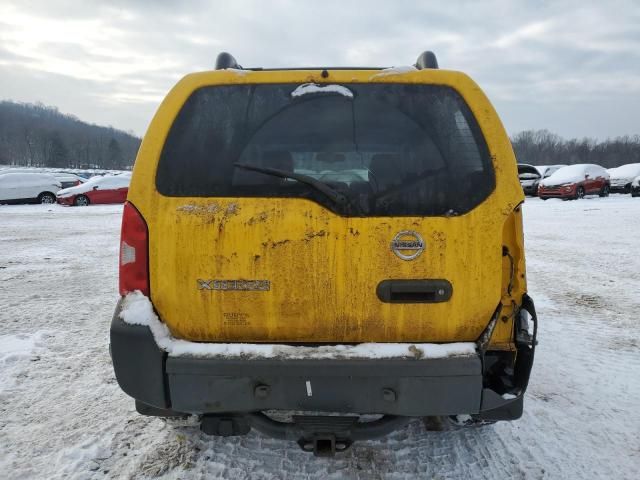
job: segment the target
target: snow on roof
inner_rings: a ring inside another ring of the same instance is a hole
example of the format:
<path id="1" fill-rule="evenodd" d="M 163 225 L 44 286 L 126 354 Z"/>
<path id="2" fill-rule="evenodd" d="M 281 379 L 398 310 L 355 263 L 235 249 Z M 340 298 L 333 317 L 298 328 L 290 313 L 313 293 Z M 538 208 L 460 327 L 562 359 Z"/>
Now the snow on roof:
<path id="1" fill-rule="evenodd" d="M 95 176 L 80 185 L 64 189 L 57 192 L 57 197 L 64 198 L 85 193 L 91 191 L 94 187 L 99 186 L 103 187 L 105 189 L 115 189 L 128 187 L 131 180 L 131 173 L 125 173 L 118 175 Z"/>
<path id="2" fill-rule="evenodd" d="M 366 343 L 355 345 L 330 345 L 314 347 L 294 346 L 278 344 L 214 343 L 202 343 L 185 341 L 172 337 L 167 326 L 158 319 L 148 298 L 138 290 L 125 296 L 123 308 L 120 313 L 120 318 L 127 324 L 149 326 L 158 346 L 173 357 L 184 356 L 205 358 L 222 357 L 311 359 L 352 358 L 442 358 L 457 356 L 468 356 L 476 354 L 476 345 L 470 342 L 443 344 L 409 343 Z"/>
<path id="3" fill-rule="evenodd" d="M 353 98 L 353 92 L 347 88 L 341 85 L 333 84 L 322 85 L 311 83 L 307 83 L 298 86 L 291 94 L 292 97 L 298 97 L 309 94 L 318 93 L 336 93 L 342 95 L 346 97 Z"/>
<path id="4" fill-rule="evenodd" d="M 609 169 L 608 171 L 612 179 L 629 179 L 634 178 L 640 174 L 640 163 L 634 163 L 630 164 L 626 164 L 619 167 Z"/>
<path id="5" fill-rule="evenodd" d="M 52 175 L 56 178 L 62 181 L 73 181 L 75 180 L 83 182 L 83 183 L 87 181 L 87 179 L 83 177 L 81 177 L 75 174 L 67 173 L 54 173 L 50 174 Z"/>
<path id="6" fill-rule="evenodd" d="M 249 70 L 234 68 L 225 68 L 224 71 L 233 73 L 239 76 L 243 76 L 247 75 L 248 72 L 249 74 Z"/>
<path id="7" fill-rule="evenodd" d="M 0 172 L 0 179 L 2 179 L 5 186 L 10 185 L 14 186 L 39 185 L 55 186 L 60 189 L 60 180 L 51 174 L 43 173 L 30 173 L 20 172 L 16 173 L 12 172 Z"/>
<path id="8" fill-rule="evenodd" d="M 563 167 L 559 169 L 547 178 L 542 180 L 539 184 L 546 186 L 552 186 L 583 181 L 585 180 L 585 174 L 591 171 L 597 171 L 598 175 L 609 176 L 604 168 L 594 164 L 576 164 Z"/>
<path id="9" fill-rule="evenodd" d="M 559 168 L 567 166 L 563 164 L 555 164 L 553 165 L 536 165 L 534 166 L 539 172 L 543 177 L 548 169 L 556 167 Z"/>
<path id="10" fill-rule="evenodd" d="M 418 71 L 416 67 L 411 65 L 406 66 L 401 66 L 389 68 L 384 69 L 370 77 L 370 80 L 377 78 L 393 75 L 398 75 L 406 73 Z"/>

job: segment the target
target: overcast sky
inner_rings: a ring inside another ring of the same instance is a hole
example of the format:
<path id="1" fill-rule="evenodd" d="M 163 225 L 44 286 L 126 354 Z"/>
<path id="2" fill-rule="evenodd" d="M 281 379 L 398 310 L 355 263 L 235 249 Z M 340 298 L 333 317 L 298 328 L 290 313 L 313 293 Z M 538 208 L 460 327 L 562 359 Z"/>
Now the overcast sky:
<path id="1" fill-rule="evenodd" d="M 466 71 L 481 85 L 499 112 L 510 134 L 527 129 L 548 129 L 566 137 L 607 137 L 640 133 L 640 1 L 472 1 L 312 1 L 157 1 L 149 0 L 101 2 L 57 0 L 0 0 L 0 98 L 28 102 L 42 102 L 90 122 L 114 126 L 142 135 L 163 95 L 183 74 L 212 68 L 218 51 L 229 51 L 245 66 L 365 65 L 394 66 L 412 64 L 422 50 L 435 50 L 442 68 Z"/>

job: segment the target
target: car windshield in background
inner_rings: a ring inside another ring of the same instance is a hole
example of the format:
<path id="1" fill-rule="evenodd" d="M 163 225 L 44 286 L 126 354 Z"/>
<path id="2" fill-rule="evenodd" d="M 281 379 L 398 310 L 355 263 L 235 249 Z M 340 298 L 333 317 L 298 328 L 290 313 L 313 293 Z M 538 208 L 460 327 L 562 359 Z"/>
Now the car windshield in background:
<path id="1" fill-rule="evenodd" d="M 487 146 L 475 119 L 461 96 L 450 87 L 408 84 L 349 84 L 324 86 L 288 84 L 206 86 L 193 93 L 180 112 L 171 128 L 159 162 L 156 182 L 159 192 L 167 196 L 220 197 L 289 197 L 310 199 L 341 215 L 354 216 L 414 216 L 463 214 L 479 204 L 495 189 L 495 177 Z M 317 180 L 329 188 L 323 192 L 316 182 L 302 181 L 305 177 Z M 297 173 L 298 179 L 285 176 L 283 172 Z M 251 165 L 257 169 L 239 168 L 236 164 Z M 337 192 L 339 196 L 327 195 L 327 191 Z"/>

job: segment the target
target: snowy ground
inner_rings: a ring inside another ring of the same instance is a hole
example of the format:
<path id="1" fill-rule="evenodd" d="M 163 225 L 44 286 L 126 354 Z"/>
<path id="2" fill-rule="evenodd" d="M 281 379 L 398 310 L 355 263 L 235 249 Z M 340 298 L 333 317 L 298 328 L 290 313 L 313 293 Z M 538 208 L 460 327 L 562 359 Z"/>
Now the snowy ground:
<path id="1" fill-rule="evenodd" d="M 449 478 L 640 479 L 640 199 L 616 195 L 606 199 L 592 198 L 573 202 L 526 200 L 525 219 L 530 291 L 541 315 L 540 343 L 522 420 L 486 428 L 427 433 L 418 420 L 381 441 L 357 443 L 349 452 L 332 459 L 319 459 L 301 452 L 296 445 L 266 438 L 256 433 L 232 440 L 202 436 L 195 428 L 171 428 L 158 419 L 146 419 L 134 413 L 133 402 L 120 391 L 114 379 L 107 348 L 109 322 L 117 297 L 116 269 L 120 206 L 69 208 L 57 206 L 0 206 L 0 457 L 1 478 L 165 478 L 368 479 Z"/>

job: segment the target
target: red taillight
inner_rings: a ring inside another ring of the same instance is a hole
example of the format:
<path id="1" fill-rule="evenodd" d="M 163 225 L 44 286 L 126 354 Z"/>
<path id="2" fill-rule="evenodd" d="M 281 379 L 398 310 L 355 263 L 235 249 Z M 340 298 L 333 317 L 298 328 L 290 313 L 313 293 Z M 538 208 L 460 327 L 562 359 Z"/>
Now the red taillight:
<path id="1" fill-rule="evenodd" d="M 148 230 L 145 220 L 135 207 L 127 201 L 124 205 L 122 221 L 120 250 L 119 267 L 119 286 L 120 294 L 123 296 L 132 291 L 139 290 L 149 297 L 148 251 Z"/>

